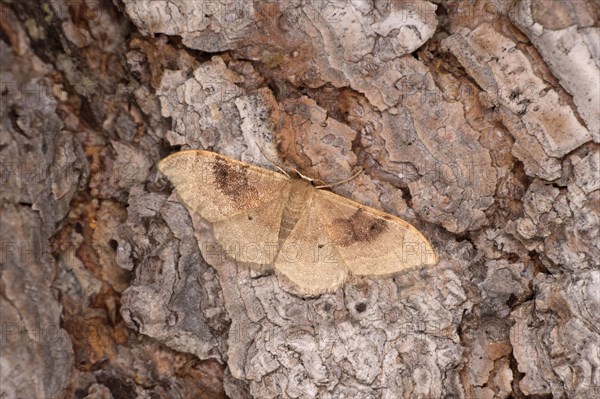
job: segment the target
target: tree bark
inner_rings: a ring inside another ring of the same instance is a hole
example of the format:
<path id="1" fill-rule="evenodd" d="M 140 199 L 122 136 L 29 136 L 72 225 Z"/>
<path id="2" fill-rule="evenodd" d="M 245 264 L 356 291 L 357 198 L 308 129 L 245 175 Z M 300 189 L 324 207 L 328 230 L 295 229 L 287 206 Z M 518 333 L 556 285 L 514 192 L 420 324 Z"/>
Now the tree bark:
<path id="1" fill-rule="evenodd" d="M 188 397 L 211 398 L 593 398 L 600 389 L 600 39 L 598 4 L 592 1 L 324 1 L 58 0 L 2 2 L 0 47 L 2 83 L 1 268 L 0 396 L 54 398 Z M 343 181 L 359 167 L 365 172 L 332 190 L 341 195 L 408 220 L 431 241 L 441 259 L 436 266 L 379 279 L 354 277 L 334 293 L 301 297 L 269 271 L 255 271 L 214 251 L 212 227 L 182 205 L 155 164 L 170 152 L 188 148 L 210 150 L 273 170 L 270 160 L 327 182 Z"/>

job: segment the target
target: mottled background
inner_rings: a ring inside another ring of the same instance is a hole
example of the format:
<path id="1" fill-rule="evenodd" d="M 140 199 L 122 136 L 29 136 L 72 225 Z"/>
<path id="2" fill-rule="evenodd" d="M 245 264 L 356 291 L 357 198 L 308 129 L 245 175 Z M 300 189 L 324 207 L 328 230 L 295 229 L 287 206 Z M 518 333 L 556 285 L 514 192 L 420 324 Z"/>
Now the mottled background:
<path id="1" fill-rule="evenodd" d="M 1 141 L 0 398 L 388 398 L 597 398 L 600 387 L 600 55 L 599 4 L 593 0 L 489 0 L 485 1 L 303 0 L 271 1 L 213 0 L 2 0 L 0 17 Z M 212 240 L 210 227 L 188 213 L 155 167 L 159 158 L 186 148 L 204 148 L 271 169 L 259 148 L 282 164 L 331 183 L 346 178 L 358 167 L 366 172 L 335 189 L 338 194 L 409 220 L 430 240 L 441 258 L 438 266 L 384 279 L 353 278 L 342 290 L 314 297 L 298 297 L 275 277 L 206 253 Z"/>

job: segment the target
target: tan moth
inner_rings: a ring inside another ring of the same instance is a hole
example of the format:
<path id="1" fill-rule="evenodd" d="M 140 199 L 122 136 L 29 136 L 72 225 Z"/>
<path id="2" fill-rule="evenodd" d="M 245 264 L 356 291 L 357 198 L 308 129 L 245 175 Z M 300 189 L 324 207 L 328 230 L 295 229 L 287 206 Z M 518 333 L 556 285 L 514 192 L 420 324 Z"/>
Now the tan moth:
<path id="1" fill-rule="evenodd" d="M 292 179 L 282 174 L 240 162 L 210 151 L 190 150 L 173 154 L 160 161 L 159 169 L 172 182 L 179 197 L 193 215 L 198 215 L 212 225 L 215 239 L 229 257 L 237 261 L 268 267 L 291 281 L 302 293 L 313 294 L 336 290 L 350 274 L 362 276 L 388 276 L 409 268 L 436 264 L 437 257 L 428 240 L 414 227 L 400 218 L 360 204 L 328 191 L 319 189 L 306 179 Z"/>

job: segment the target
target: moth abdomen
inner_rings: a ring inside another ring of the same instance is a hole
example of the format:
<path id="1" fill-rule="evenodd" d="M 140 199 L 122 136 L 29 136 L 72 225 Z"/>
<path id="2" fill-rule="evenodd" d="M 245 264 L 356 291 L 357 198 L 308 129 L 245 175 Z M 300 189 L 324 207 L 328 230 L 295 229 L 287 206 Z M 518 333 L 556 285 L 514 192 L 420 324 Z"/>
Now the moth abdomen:
<path id="1" fill-rule="evenodd" d="M 309 185 L 302 181 L 299 181 L 292 186 L 288 197 L 283 209 L 279 232 L 278 236 L 280 241 L 284 240 L 289 236 L 305 209 L 312 191 Z"/>
<path id="2" fill-rule="evenodd" d="M 288 237 L 298 221 L 304 209 L 304 205 L 302 202 L 294 203 L 294 201 L 289 201 L 284 207 L 281 220 L 279 234 L 279 241 L 284 240 Z"/>
<path id="3" fill-rule="evenodd" d="M 298 218 L 282 218 L 279 231 L 278 238 L 279 242 L 281 242 L 285 241 L 290 234 L 297 222 Z"/>

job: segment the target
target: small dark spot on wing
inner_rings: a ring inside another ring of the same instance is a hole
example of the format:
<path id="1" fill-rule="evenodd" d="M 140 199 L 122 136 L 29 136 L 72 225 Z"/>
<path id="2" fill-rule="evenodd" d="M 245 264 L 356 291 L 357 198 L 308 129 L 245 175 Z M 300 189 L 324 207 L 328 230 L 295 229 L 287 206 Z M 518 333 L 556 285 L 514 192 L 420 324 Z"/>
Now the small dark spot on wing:
<path id="1" fill-rule="evenodd" d="M 108 244 L 114 252 L 115 251 L 116 251 L 118 247 L 118 242 L 115 240 L 114 239 L 110 239 L 108 242 Z"/>

